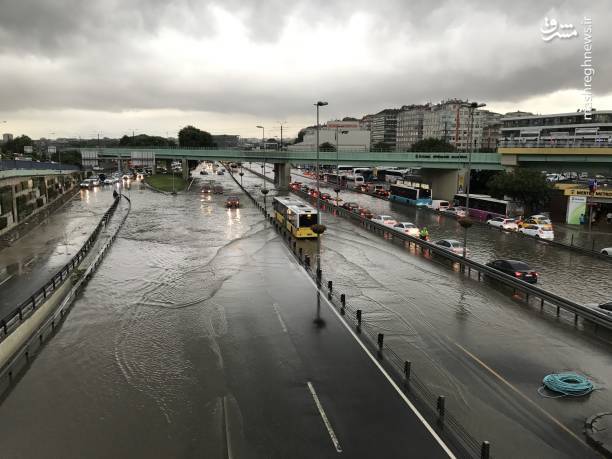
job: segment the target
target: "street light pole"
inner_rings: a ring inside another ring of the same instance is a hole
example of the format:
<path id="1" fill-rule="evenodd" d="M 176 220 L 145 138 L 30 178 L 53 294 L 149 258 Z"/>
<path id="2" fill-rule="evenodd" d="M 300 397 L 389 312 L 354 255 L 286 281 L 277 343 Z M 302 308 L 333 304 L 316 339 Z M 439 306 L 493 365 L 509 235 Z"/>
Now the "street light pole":
<path id="1" fill-rule="evenodd" d="M 469 226 L 471 226 L 469 210 L 470 189 L 471 173 L 472 153 L 474 148 L 472 143 L 474 123 L 474 110 L 485 106 L 487 104 L 473 102 L 470 104 L 463 105 L 469 107 L 469 119 L 468 142 L 467 149 L 468 147 L 468 167 L 466 177 L 466 207 L 465 211 L 466 213 L 463 227 L 464 229 L 463 259 L 467 257 L 467 234 Z"/>
<path id="2" fill-rule="evenodd" d="M 319 131 L 320 127 L 319 116 L 319 111 L 320 107 L 328 105 L 329 102 L 319 101 L 314 104 L 316 107 L 316 169 L 317 179 L 316 183 L 317 187 L 317 219 L 318 229 L 322 228 L 321 227 L 321 212 L 320 199 L 320 163 L 319 165 L 320 158 Z M 322 233 L 322 232 L 317 234 L 317 269 L 320 270 L 320 238 Z"/>

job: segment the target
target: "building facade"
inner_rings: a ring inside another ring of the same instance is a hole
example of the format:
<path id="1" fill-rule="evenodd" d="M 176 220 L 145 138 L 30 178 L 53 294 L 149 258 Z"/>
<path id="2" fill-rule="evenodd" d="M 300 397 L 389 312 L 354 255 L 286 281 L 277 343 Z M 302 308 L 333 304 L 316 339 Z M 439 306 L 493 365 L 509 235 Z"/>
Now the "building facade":
<path id="1" fill-rule="evenodd" d="M 374 147 L 383 143 L 393 150 L 396 149 L 398 115 L 400 111 L 399 109 L 385 109 L 372 116 L 371 123 L 371 146 Z"/>
<path id="2" fill-rule="evenodd" d="M 545 115 L 519 114 L 508 114 L 501 119 L 500 140 L 501 147 L 593 147 L 612 146 L 612 110 L 604 111 L 591 111 L 591 119 L 585 119 L 583 112 L 566 113 Z"/>
<path id="3" fill-rule="evenodd" d="M 370 130 L 364 129 L 359 121 L 330 121 L 319 128 L 319 145 L 327 143 L 335 146 L 338 150 L 351 151 L 365 151 L 369 150 L 371 141 L 370 136 Z M 287 146 L 288 150 L 299 151 L 311 151 L 316 149 L 316 127 L 306 129 L 302 142 Z"/>
<path id="4" fill-rule="evenodd" d="M 431 110 L 431 104 L 427 104 L 425 105 L 415 105 L 403 106 L 398 114 L 397 125 L 396 147 L 398 151 L 407 151 L 417 142 L 423 140 L 423 121 L 426 112 Z"/>
<path id="5" fill-rule="evenodd" d="M 13 140 L 13 134 L 9 133 L 4 133 L 2 137 L 2 143 L 4 144 Z"/>

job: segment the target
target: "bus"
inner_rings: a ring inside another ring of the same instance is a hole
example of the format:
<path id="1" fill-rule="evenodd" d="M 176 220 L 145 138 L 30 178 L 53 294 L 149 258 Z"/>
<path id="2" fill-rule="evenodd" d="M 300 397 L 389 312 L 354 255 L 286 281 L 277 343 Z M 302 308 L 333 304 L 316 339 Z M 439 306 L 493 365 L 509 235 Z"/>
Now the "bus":
<path id="1" fill-rule="evenodd" d="M 365 181 L 371 181 L 373 177 L 373 172 L 371 168 L 363 167 L 359 168 L 355 168 L 351 171 L 353 176 L 357 176 L 358 175 L 363 177 Z"/>
<path id="2" fill-rule="evenodd" d="M 333 173 L 325 173 L 324 176 L 324 181 L 328 183 L 336 185 L 340 185 L 340 187 L 346 187 L 347 183 L 347 176 L 343 174 L 337 175 L 339 174 Z"/>
<path id="3" fill-rule="evenodd" d="M 521 204 L 515 201 L 503 200 L 494 198 L 489 195 L 475 194 L 470 194 L 469 203 L 469 216 L 481 221 L 487 221 L 492 218 L 496 217 L 511 218 L 524 214 L 524 210 Z M 466 194 L 461 193 L 454 196 L 454 203 L 455 207 L 466 207 L 466 202 L 467 198 Z"/>
<path id="4" fill-rule="evenodd" d="M 376 176 L 379 181 L 385 181 L 390 183 L 394 183 L 399 180 L 403 180 L 404 176 L 410 173 L 410 171 L 406 169 L 390 168 L 378 168 Z"/>
<path id="5" fill-rule="evenodd" d="M 432 188 L 430 183 L 423 181 L 423 179 L 417 176 L 408 176 L 403 180 L 399 181 L 390 186 L 390 200 L 412 205 L 419 206 L 417 207 L 430 206 L 432 203 Z"/>
<path id="6" fill-rule="evenodd" d="M 318 222 L 317 210 L 307 204 L 296 198 L 288 197 L 275 197 L 273 201 L 273 208 L 275 212 L 275 219 L 291 233 L 294 238 L 301 239 L 315 239 L 319 236 L 310 228 Z"/>

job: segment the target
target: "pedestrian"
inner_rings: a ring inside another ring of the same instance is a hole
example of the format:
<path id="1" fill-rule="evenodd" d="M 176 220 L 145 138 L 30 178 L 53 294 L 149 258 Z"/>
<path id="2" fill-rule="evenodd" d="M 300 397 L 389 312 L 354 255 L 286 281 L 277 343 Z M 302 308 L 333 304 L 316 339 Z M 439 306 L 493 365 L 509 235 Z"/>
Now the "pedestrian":
<path id="1" fill-rule="evenodd" d="M 425 241 L 429 240 L 429 236 L 428 229 L 425 227 L 420 230 L 420 239 Z"/>
<path id="2" fill-rule="evenodd" d="M 609 211 L 606 216 L 606 219 L 608 224 L 612 224 L 612 211 Z"/>
<path id="3" fill-rule="evenodd" d="M 584 213 L 580 215 L 579 220 L 580 225 L 584 225 L 585 223 L 585 215 Z"/>

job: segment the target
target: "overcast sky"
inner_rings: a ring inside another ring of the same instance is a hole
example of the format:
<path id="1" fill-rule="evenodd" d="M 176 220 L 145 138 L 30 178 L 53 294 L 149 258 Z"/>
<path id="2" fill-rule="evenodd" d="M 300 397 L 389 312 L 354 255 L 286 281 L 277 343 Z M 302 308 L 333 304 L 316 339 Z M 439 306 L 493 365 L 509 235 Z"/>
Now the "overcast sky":
<path id="1" fill-rule="evenodd" d="M 33 137 L 114 137 L 133 131 L 161 135 L 175 135 L 180 127 L 190 123 L 209 132 L 259 136 L 256 124 L 263 124 L 269 136 L 279 136 L 279 122 L 285 122 L 287 135 L 294 135 L 301 127 L 314 123 L 314 101 L 328 100 L 322 112 L 322 120 L 373 113 L 385 108 L 455 97 L 485 102 L 493 111 L 572 112 L 583 106 L 583 16 L 593 17 L 594 108 L 612 110 L 612 8 L 607 0 L 572 1 L 520 0 L 507 1 L 359 0 L 223 0 L 0 0 L 0 124 L 2 132 L 25 133 Z M 540 31 L 546 17 L 574 25 L 580 36 L 544 42 Z"/>

